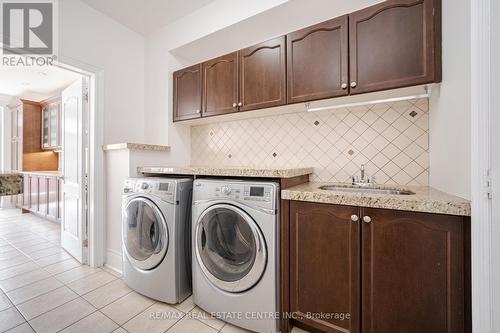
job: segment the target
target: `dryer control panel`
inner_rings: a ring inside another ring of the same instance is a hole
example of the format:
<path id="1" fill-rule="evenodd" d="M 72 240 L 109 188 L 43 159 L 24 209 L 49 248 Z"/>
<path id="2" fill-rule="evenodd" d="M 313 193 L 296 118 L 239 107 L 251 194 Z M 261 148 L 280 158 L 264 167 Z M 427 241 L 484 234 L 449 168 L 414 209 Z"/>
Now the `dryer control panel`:
<path id="1" fill-rule="evenodd" d="M 261 182 L 235 181 L 227 181 L 207 180 L 196 180 L 193 185 L 193 200 L 211 200 L 226 199 L 230 201 L 237 201 L 245 203 L 247 205 L 272 210 L 276 209 L 279 184 L 270 182 L 266 183 Z"/>

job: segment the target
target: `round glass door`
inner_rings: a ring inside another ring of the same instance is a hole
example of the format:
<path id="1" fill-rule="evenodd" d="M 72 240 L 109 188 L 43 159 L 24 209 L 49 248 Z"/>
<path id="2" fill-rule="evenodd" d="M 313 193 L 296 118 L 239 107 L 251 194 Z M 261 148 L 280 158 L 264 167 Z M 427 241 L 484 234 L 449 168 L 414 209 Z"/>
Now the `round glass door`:
<path id="1" fill-rule="evenodd" d="M 196 228 L 196 255 L 201 268 L 204 273 L 211 282 L 220 289 L 231 292 L 239 292 L 249 289 L 259 281 L 265 269 L 267 258 L 265 241 L 259 228 L 250 216 L 242 210 L 230 205 L 221 204 L 210 207 L 201 215 Z"/>
<path id="2" fill-rule="evenodd" d="M 124 246 L 128 257 L 135 266 L 141 269 L 146 270 L 156 267 L 163 259 L 167 250 L 168 244 L 168 232 L 165 220 L 156 205 L 151 201 L 145 198 L 139 197 L 131 200 L 126 206 L 124 216 L 123 236 Z"/>

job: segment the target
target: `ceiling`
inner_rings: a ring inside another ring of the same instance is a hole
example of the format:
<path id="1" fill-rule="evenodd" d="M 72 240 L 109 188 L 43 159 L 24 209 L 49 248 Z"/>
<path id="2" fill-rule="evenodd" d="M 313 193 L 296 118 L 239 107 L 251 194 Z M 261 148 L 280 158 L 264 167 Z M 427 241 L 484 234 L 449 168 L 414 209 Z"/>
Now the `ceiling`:
<path id="1" fill-rule="evenodd" d="M 149 0 L 145 1 L 135 0 L 81 0 L 85 3 L 115 20 L 127 27 L 141 34 L 145 35 L 167 25 L 184 16 L 185 16 L 215 0 Z"/>
<path id="2" fill-rule="evenodd" d="M 36 101 L 40 101 L 50 97 L 58 93 L 64 88 L 68 86 L 77 79 L 80 75 L 70 71 L 53 66 L 39 67 L 23 67 L 19 66 L 13 67 L 0 66 L 0 94 L 3 95 L 13 96 Z"/>

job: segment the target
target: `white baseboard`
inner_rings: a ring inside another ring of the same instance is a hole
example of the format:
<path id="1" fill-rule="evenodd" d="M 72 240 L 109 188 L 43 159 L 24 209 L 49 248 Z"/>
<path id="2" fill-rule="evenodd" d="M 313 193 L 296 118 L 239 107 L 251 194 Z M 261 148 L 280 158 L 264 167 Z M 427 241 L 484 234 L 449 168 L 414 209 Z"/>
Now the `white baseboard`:
<path id="1" fill-rule="evenodd" d="M 105 264 L 103 265 L 117 272 L 122 273 L 122 253 L 119 252 L 115 250 L 111 249 L 108 248 L 106 252 Z"/>

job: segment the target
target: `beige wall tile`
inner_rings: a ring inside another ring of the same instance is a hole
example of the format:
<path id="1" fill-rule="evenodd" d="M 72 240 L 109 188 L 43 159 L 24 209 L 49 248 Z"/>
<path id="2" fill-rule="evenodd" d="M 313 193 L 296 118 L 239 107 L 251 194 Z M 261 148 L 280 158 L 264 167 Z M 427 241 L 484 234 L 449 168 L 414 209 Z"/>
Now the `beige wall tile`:
<path id="1" fill-rule="evenodd" d="M 315 168 L 311 180 L 329 182 L 348 182 L 353 173 L 357 173 L 361 164 L 366 164 L 367 175 L 379 175 L 377 182 L 405 185 L 428 185 L 428 153 L 429 137 L 428 99 L 419 99 L 388 104 L 384 103 L 375 105 L 310 113 L 299 113 L 209 124 L 191 127 L 191 160 L 193 165 L 214 166 L 292 167 L 305 166 Z M 396 168 L 388 161 L 397 158 Z M 420 166 L 414 169 L 413 160 Z"/>

